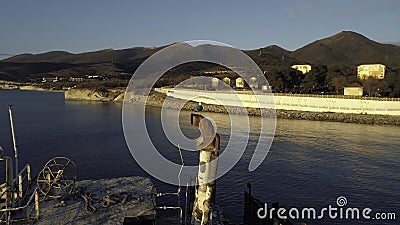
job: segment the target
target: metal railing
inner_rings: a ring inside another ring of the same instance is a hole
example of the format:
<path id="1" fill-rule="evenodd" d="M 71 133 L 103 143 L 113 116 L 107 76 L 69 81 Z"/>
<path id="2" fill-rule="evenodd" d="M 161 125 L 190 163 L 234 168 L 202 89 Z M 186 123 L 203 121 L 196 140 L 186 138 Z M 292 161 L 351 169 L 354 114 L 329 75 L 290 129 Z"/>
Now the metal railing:
<path id="1" fill-rule="evenodd" d="M 258 95 L 269 94 L 269 95 L 273 94 L 275 96 L 280 96 L 301 97 L 306 97 L 327 98 L 348 99 L 372 100 L 383 101 L 400 101 L 400 98 L 380 97 L 357 96 L 343 95 L 320 94 L 302 94 L 280 93 L 274 93 L 276 92 L 257 90 L 259 91 L 254 92 L 250 90 L 202 90 L 194 88 L 180 88 L 177 90 L 187 90 L 193 92 L 206 92 L 227 93 L 239 94 L 252 95 L 256 94 Z M 173 88 L 156 88 L 155 90 L 160 92 L 164 89 L 168 90 Z"/>
<path id="2" fill-rule="evenodd" d="M 21 221 L 25 221 L 33 219 L 37 219 L 39 216 L 39 194 L 36 187 L 30 196 L 28 196 L 28 191 L 31 185 L 31 168 L 29 164 L 26 164 L 18 173 L 12 180 L 12 184 L 8 183 L 1 184 L 1 188 L 0 199 L 4 199 L 4 195 L 7 195 L 5 201 L 0 208 L 0 224 L 10 224 L 13 222 Z M 21 210 L 25 210 L 26 217 L 22 218 L 12 218 L 12 212 L 23 211 Z M 9 197 L 11 201 L 6 199 Z M 34 200 L 34 206 L 32 204 Z M 13 165 L 8 165 L 11 167 Z"/>

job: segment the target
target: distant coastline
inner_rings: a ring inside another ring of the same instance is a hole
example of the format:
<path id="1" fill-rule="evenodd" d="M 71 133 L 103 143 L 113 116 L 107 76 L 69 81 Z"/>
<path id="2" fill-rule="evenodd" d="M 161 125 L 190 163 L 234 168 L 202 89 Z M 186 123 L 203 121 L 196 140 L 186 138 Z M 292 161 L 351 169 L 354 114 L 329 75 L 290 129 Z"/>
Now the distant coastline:
<path id="1" fill-rule="evenodd" d="M 62 90 L 48 89 L 40 87 L 39 85 L 27 84 L 16 82 L 4 81 L 0 80 L 0 90 L 29 90 L 47 92 L 64 92 L 67 90 Z"/>
<path id="2" fill-rule="evenodd" d="M 400 116 L 380 115 L 373 115 L 342 113 L 309 112 L 307 111 L 279 110 L 276 110 L 276 117 L 283 119 L 309 120 L 314 121 L 323 121 L 349 123 L 379 125 L 387 125 L 400 126 Z M 108 102 L 115 103 L 123 103 L 124 99 L 125 90 L 121 88 L 119 89 L 102 90 L 80 89 L 58 90 L 49 90 L 32 86 L 22 86 L 19 90 L 28 90 L 54 92 L 64 92 L 65 100 L 82 101 Z M 184 103 L 182 110 L 193 111 L 198 104 L 197 102 L 182 100 L 168 97 L 173 100 L 169 104 L 164 106 L 173 109 L 179 109 L 180 104 Z M 168 98 L 165 94 L 153 91 L 147 98 L 147 105 L 155 107 L 163 107 L 165 98 Z M 222 106 L 219 105 L 203 104 L 203 111 L 207 112 L 222 113 L 227 113 L 226 109 Z M 133 104 L 137 103 L 146 96 L 135 95 L 137 96 L 130 96 L 126 101 Z M 260 116 L 260 110 L 253 108 L 247 108 L 248 114 L 252 116 Z"/>

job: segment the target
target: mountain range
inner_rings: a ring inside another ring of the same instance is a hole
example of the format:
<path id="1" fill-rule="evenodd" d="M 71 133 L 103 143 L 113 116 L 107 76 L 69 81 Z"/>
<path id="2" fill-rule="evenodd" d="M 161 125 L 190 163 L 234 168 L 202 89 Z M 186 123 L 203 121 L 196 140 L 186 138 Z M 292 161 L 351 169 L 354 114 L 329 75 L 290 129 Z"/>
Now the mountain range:
<path id="1" fill-rule="evenodd" d="M 400 46 L 400 41 L 396 41 L 398 42 L 386 42 L 386 44 L 390 44 Z"/>
<path id="2" fill-rule="evenodd" d="M 299 63 L 334 65 L 341 65 L 354 66 L 366 63 L 381 63 L 392 68 L 400 68 L 400 46 L 392 44 L 379 43 L 355 32 L 349 31 L 343 31 L 332 36 L 315 41 L 300 48 L 293 51 L 289 51 L 275 45 L 268 46 L 263 48 L 251 50 L 244 50 L 261 68 L 266 67 L 287 67 L 294 64 Z M 166 46 L 152 48 L 138 47 L 118 50 L 108 49 L 97 51 L 76 54 L 63 51 L 54 51 L 38 54 L 23 54 L 0 60 L 0 79 L 5 80 L 23 80 L 29 77 L 40 74 L 53 74 L 61 76 L 92 74 L 116 74 L 125 73 L 132 74 L 139 65 L 148 57 Z"/>

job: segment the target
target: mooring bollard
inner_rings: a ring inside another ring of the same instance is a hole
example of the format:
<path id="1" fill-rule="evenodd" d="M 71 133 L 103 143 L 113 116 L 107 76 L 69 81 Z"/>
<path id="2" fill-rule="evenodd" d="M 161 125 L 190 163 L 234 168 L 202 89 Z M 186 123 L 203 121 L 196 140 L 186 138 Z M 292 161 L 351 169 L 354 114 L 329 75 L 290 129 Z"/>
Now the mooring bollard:
<path id="1" fill-rule="evenodd" d="M 215 193 L 215 180 L 217 168 L 217 162 L 219 154 L 219 145 L 220 139 L 219 135 L 215 133 L 214 128 L 212 122 L 208 119 L 200 115 L 196 114 L 191 114 L 191 121 L 193 126 L 198 126 L 201 131 L 203 139 L 202 142 L 197 144 L 197 146 L 200 150 L 200 155 L 198 177 L 199 186 L 196 192 L 194 204 L 192 214 L 192 224 L 197 225 L 205 225 L 209 222 L 211 213 L 211 209 Z"/>

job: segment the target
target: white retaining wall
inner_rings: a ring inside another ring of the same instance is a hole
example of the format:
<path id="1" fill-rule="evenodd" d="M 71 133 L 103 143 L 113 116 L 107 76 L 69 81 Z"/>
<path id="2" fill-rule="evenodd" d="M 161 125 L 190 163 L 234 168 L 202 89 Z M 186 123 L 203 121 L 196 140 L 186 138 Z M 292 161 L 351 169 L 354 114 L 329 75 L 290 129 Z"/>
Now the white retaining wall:
<path id="1" fill-rule="evenodd" d="M 155 90 L 164 93 L 171 97 L 205 103 L 206 104 L 222 104 L 230 106 L 242 106 L 254 108 L 272 108 L 274 103 L 276 109 L 316 112 L 331 112 L 344 113 L 367 114 L 394 115 L 400 116 L 400 100 L 395 101 L 391 100 L 363 99 L 353 99 L 340 96 L 336 97 L 330 96 L 309 96 L 311 97 L 296 95 L 281 95 L 283 94 L 274 95 L 272 100 L 271 95 L 263 94 L 252 95 L 245 91 L 241 92 L 206 91 L 187 89 L 182 89 L 163 88 Z M 260 105 L 257 102 L 256 97 L 259 99 Z"/>

